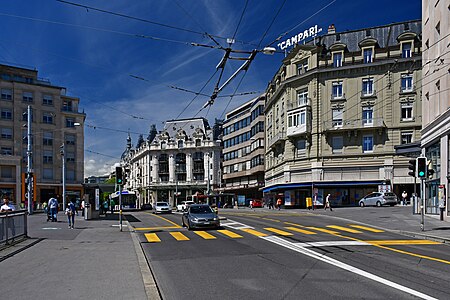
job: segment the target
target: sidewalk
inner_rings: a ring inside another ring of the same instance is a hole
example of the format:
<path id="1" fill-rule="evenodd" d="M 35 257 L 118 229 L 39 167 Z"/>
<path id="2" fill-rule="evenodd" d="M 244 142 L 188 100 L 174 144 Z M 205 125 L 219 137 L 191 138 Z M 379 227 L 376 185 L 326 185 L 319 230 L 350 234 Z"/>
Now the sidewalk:
<path id="1" fill-rule="evenodd" d="M 29 217 L 29 236 L 32 238 L 0 251 L 0 281 L 4 288 L 1 293 L 3 299 L 148 299 L 147 293 L 151 290 L 151 283 L 148 277 L 151 272 L 145 270 L 146 263 L 139 245 L 135 247 L 137 241 L 133 234 L 128 231 L 127 222 L 123 221 L 124 227 L 120 233 L 116 214 L 112 218 L 86 221 L 80 216 L 76 216 L 75 229 L 69 229 L 66 216 L 60 212 L 57 222 L 47 222 L 45 214 L 35 214 Z M 159 298 L 155 289 L 155 296 Z"/>

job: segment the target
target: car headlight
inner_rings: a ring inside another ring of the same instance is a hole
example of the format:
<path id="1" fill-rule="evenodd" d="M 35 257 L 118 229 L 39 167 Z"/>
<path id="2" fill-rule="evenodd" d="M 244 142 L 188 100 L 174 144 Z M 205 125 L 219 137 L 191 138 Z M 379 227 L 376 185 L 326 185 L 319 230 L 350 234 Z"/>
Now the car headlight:
<path id="1" fill-rule="evenodd" d="M 196 222 L 198 222 L 198 218 L 193 217 L 195 218 L 192 219 Z"/>
<path id="2" fill-rule="evenodd" d="M 219 219 L 216 217 L 214 217 L 213 220 L 216 221 Z"/>

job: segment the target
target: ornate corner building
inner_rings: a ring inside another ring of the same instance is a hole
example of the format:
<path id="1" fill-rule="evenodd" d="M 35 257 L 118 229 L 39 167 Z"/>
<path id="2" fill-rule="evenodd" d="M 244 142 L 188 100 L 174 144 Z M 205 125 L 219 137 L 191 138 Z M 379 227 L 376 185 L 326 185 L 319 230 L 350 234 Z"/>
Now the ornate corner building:
<path id="1" fill-rule="evenodd" d="M 24 204 L 26 191 L 25 184 L 25 174 L 27 170 L 27 151 L 28 137 L 27 132 L 28 106 L 31 106 L 32 114 L 31 130 L 32 134 L 32 170 L 34 185 L 33 200 L 38 206 L 52 197 L 56 197 L 62 203 L 62 171 L 63 159 L 65 159 L 66 177 L 66 194 L 68 199 L 79 200 L 82 195 L 82 184 L 84 176 L 84 131 L 83 126 L 76 126 L 77 123 L 82 124 L 86 116 L 84 112 L 79 112 L 79 98 L 68 96 L 65 88 L 53 85 L 46 79 L 39 78 L 37 70 L 7 65 L 0 65 L 0 109 L 1 113 L 0 122 L 0 193 L 11 197 L 17 205 Z M 64 144 L 64 156 L 60 156 L 60 148 Z"/>
<path id="2" fill-rule="evenodd" d="M 211 128 L 207 120 L 203 118 L 168 120 L 162 131 L 158 132 L 153 124 L 146 142 L 141 135 L 135 148 L 132 146 L 130 136 L 127 140 L 127 147 L 122 156 L 121 165 L 125 168 L 126 178 L 125 188 L 138 194 L 138 207 L 145 203 L 152 203 L 158 201 L 167 201 L 174 207 L 180 202 L 186 200 L 188 196 L 201 194 L 206 195 L 214 193 L 219 185 L 220 179 L 221 142 L 217 139 L 221 129 Z"/>
<path id="3" fill-rule="evenodd" d="M 416 152 L 420 141 L 422 108 L 421 91 L 421 21 L 411 21 L 351 31 L 337 32 L 332 24 L 327 33 L 305 44 L 299 44 L 287 54 L 281 66 L 266 90 L 265 120 L 265 198 L 282 197 L 286 206 L 305 207 L 306 198 L 311 197 L 320 201 L 329 192 L 335 205 L 357 205 L 360 198 L 380 188 L 391 190 L 398 195 L 405 189 L 410 196 L 414 190 L 414 178 L 408 175 L 408 153 L 402 153 L 403 146 L 413 145 Z"/>

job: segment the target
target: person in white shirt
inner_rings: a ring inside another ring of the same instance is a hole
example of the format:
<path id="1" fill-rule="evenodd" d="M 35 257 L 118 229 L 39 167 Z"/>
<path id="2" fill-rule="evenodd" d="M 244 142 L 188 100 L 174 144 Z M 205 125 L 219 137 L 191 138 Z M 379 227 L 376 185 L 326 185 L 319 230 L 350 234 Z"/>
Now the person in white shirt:
<path id="1" fill-rule="evenodd" d="M 9 203 L 9 198 L 5 197 L 3 199 L 4 204 L 0 207 L 0 212 L 16 211 L 15 210 L 15 209 L 14 205 Z"/>
<path id="2" fill-rule="evenodd" d="M 50 213 L 52 221 L 53 222 L 57 222 L 58 203 L 57 199 L 53 198 L 50 198 L 48 205 L 49 209 L 50 209 Z"/>

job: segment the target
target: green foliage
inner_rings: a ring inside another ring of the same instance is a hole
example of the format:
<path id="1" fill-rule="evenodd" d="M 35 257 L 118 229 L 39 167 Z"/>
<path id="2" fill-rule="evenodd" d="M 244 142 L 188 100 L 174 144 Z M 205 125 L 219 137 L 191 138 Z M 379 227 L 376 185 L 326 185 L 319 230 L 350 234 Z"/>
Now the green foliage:
<path id="1" fill-rule="evenodd" d="M 113 177 L 105 181 L 106 184 L 114 184 L 115 182 L 115 177 Z"/>

